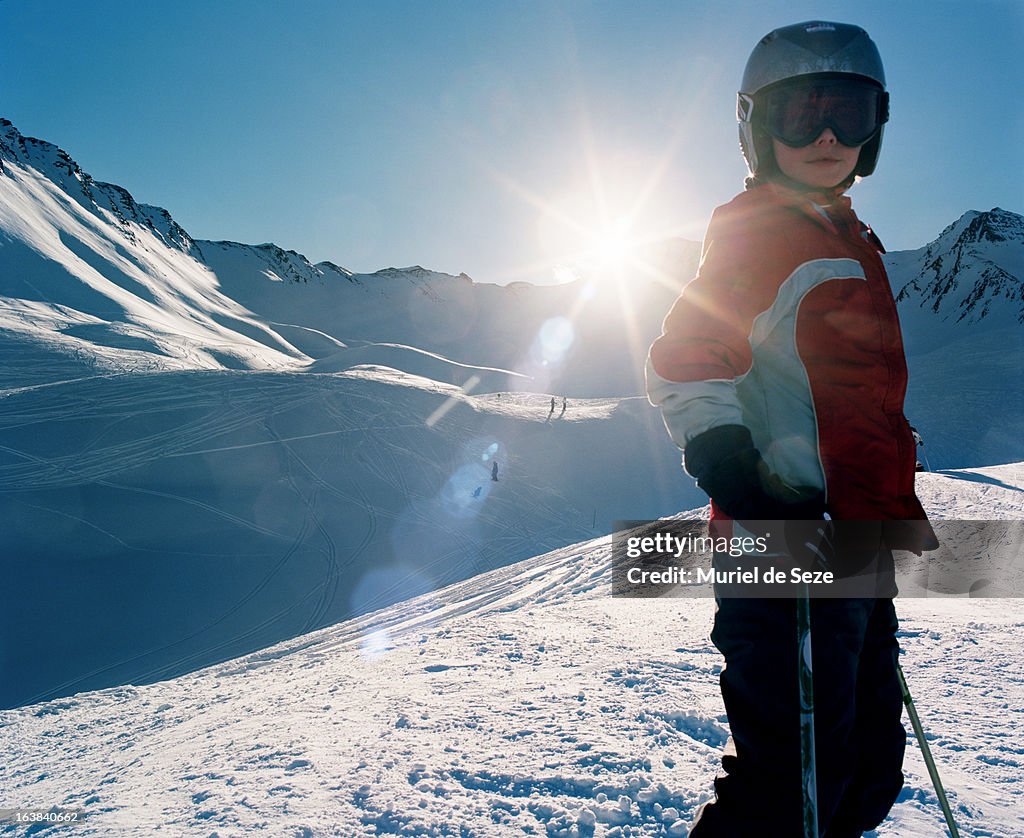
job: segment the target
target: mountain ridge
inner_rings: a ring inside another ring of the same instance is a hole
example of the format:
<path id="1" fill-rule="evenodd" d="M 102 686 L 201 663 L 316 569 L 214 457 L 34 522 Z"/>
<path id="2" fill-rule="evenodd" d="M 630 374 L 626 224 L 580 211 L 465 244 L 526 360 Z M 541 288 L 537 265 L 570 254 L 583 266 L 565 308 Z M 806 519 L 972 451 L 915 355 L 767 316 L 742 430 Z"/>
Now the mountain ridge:
<path id="1" fill-rule="evenodd" d="M 970 210 L 944 229 L 936 239 L 912 253 L 917 254 L 919 261 L 918 275 L 897 291 L 897 302 L 909 301 L 916 293 L 922 306 L 926 304 L 937 314 L 961 321 L 976 322 L 990 315 L 1001 298 L 1017 304 L 1016 321 L 1024 324 L 1024 285 L 1023 277 L 1024 260 L 1017 254 L 1010 269 L 996 261 L 996 256 L 1013 257 L 1003 252 L 1009 246 L 1024 246 L 1024 217 L 996 207 L 986 212 Z M 986 250 L 982 248 L 986 243 L 991 246 Z"/>
<path id="2" fill-rule="evenodd" d="M 137 202 L 128 190 L 118 185 L 95 180 L 63 149 L 49 141 L 21 134 L 11 121 L 0 116 L 0 173 L 4 173 L 3 160 L 21 163 L 34 169 L 63 188 L 66 193 L 77 200 L 88 209 L 105 208 L 121 222 L 123 234 L 131 240 L 136 241 L 128 222 L 132 221 L 149 229 L 169 247 L 174 247 L 186 253 L 192 253 L 195 246 L 194 240 L 173 218 L 165 208 Z M 55 170 L 59 174 L 55 180 L 50 173 Z"/>
<path id="3" fill-rule="evenodd" d="M 358 273 L 330 260 L 313 264 L 305 255 L 270 242 L 258 244 L 193 239 L 166 209 L 136 202 L 125 188 L 94 182 L 66 151 L 47 141 L 23 137 L 7 119 L 0 123 L 0 241 L 0 339 L 12 360 L 0 373 L 0 390 L 100 373 L 192 369 L 288 370 L 293 372 L 342 371 L 361 364 L 394 365 L 408 374 L 435 376 L 457 386 L 599 398 L 643 395 L 645 353 L 678 291 L 697 272 L 700 243 L 666 239 L 644 252 L 651 275 L 638 273 L 619 285 L 586 276 L 561 285 L 492 284 L 415 265 Z M 1024 313 L 1024 217 L 998 207 L 987 211 L 968 210 L 922 248 L 883 255 L 899 307 L 911 376 L 907 411 L 923 431 L 941 415 L 949 392 L 979 392 L 979 370 L 999 371 L 981 383 L 979 400 L 985 411 L 960 411 L 925 435 L 950 453 L 967 451 L 961 437 L 989 439 L 969 456 L 946 459 L 947 465 L 964 466 L 1002 461 L 1001 446 L 1024 433 L 1014 391 L 1007 392 L 1005 371 L 1024 364 L 1021 324 Z M 509 370 L 506 382 L 492 372 L 480 379 L 473 369 Z"/>
<path id="4" fill-rule="evenodd" d="M 123 223 L 126 236 L 132 236 L 126 222 L 134 221 L 151 229 L 168 244 L 189 253 L 198 248 L 201 259 L 202 245 L 211 244 L 253 248 L 267 253 L 280 262 L 285 254 L 315 272 L 322 266 L 334 273 L 350 277 L 401 277 L 452 276 L 414 265 L 406 268 L 386 267 L 370 273 L 356 273 L 329 260 L 313 263 L 305 255 L 272 242 L 249 244 L 225 240 L 194 239 L 165 208 L 138 202 L 127 189 L 117 185 L 94 180 L 65 150 L 49 141 L 21 134 L 9 119 L 0 117 L 0 173 L 4 158 L 29 165 L 62 187 L 70 179 L 95 208 L 103 206 Z M 940 232 L 936 238 L 917 249 L 898 253 L 926 253 L 925 268 L 936 273 L 936 282 L 949 276 L 942 273 L 943 251 L 955 251 L 959 257 L 966 246 L 983 242 L 1024 244 L 1024 216 L 997 207 L 987 211 L 969 209 Z M 912 281 L 900 288 L 901 299 L 906 299 L 911 289 L 922 290 Z M 67 177 L 51 178 L 46 169 L 66 170 Z M 669 239 L 664 244 L 679 243 L 694 247 L 700 244 L 680 239 Z M 292 273 L 295 280 L 308 282 L 309 277 L 297 270 Z M 1013 298 L 1024 302 L 1024 293 L 1015 287 Z M 1001 269 L 1000 278 L 1020 279 Z M 464 272 L 457 278 L 476 282 Z M 42 150 L 42 154 L 32 154 L 29 146 Z M 97 200 L 94 189 L 104 198 L 104 205 Z M 40 161 L 44 164 L 43 170 L 36 167 Z"/>

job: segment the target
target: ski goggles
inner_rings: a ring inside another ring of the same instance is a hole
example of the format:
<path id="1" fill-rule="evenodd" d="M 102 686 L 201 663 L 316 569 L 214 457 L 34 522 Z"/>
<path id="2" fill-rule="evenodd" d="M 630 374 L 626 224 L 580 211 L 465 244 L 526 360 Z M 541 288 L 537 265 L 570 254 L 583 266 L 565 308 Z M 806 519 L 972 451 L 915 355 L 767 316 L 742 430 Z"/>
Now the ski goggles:
<path id="1" fill-rule="evenodd" d="M 757 109 L 759 123 L 769 135 L 788 146 L 796 148 L 809 145 L 827 128 L 831 129 L 840 143 L 848 147 L 858 147 L 872 139 L 888 119 L 888 94 L 875 84 L 857 79 L 846 78 L 820 79 L 790 82 L 759 95 Z M 748 116 L 753 108 L 747 108 Z"/>

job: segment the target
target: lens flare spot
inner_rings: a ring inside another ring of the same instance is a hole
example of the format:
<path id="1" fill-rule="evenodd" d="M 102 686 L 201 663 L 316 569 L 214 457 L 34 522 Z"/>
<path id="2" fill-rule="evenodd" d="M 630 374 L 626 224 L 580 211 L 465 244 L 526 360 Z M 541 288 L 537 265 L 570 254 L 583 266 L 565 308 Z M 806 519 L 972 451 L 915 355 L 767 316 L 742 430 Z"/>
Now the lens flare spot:
<path id="1" fill-rule="evenodd" d="M 548 318 L 542 325 L 534 345 L 534 358 L 539 364 L 544 365 L 562 362 L 575 341 L 575 331 L 570 319 L 563 317 Z"/>
<path id="2" fill-rule="evenodd" d="M 366 570 L 351 591 L 349 598 L 350 611 L 354 614 L 366 614 L 395 603 L 433 592 L 437 588 L 433 581 L 409 561 L 396 561 Z M 409 553 L 410 560 L 416 560 L 418 556 L 414 550 Z"/>
<path id="3" fill-rule="evenodd" d="M 488 470 L 481 465 L 475 463 L 461 466 L 447 481 L 441 492 L 440 498 L 443 509 L 452 517 L 464 519 L 476 516 L 486 500 L 494 483 Z"/>

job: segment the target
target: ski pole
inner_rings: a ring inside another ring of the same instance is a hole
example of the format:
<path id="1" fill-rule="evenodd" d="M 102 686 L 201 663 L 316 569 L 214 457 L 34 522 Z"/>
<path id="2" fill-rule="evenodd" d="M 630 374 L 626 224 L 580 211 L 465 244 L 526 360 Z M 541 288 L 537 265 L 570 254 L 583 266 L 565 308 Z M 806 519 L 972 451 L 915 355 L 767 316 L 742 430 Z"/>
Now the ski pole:
<path id="1" fill-rule="evenodd" d="M 948 827 L 951 838 L 960 838 L 949 804 L 927 741 L 901 666 L 897 660 L 896 668 L 904 702 L 924 758 Z"/>
<path id="2" fill-rule="evenodd" d="M 818 838 L 818 819 L 816 789 L 816 768 L 814 730 L 814 704 L 809 591 L 807 583 L 802 583 L 797 600 L 797 638 L 800 716 L 801 773 L 803 806 L 803 838 Z"/>

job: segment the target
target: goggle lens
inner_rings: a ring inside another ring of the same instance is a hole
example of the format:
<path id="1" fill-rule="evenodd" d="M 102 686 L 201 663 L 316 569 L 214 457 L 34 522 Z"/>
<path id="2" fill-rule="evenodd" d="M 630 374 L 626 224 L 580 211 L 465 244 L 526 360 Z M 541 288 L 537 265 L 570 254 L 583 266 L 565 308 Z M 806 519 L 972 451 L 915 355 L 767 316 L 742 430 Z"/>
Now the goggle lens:
<path id="1" fill-rule="evenodd" d="M 791 84 L 768 92 L 763 111 L 763 124 L 769 134 L 787 146 L 802 147 L 814 141 L 826 127 L 832 129 L 841 144 L 856 148 L 871 139 L 887 119 L 886 95 L 881 89 L 868 83 L 847 79 L 835 79 Z"/>

